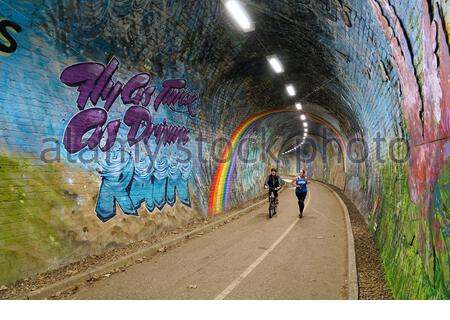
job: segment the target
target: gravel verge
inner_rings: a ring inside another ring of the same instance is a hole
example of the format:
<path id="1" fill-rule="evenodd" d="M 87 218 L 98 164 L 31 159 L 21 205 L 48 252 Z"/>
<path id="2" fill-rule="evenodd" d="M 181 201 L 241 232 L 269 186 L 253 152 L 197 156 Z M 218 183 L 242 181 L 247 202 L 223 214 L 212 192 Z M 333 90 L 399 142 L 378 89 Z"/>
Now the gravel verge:
<path id="1" fill-rule="evenodd" d="M 351 222 L 354 239 L 356 255 L 356 260 L 358 276 L 359 296 L 359 300 L 391 300 L 393 297 L 390 289 L 386 282 L 384 270 L 379 252 L 369 232 L 368 227 L 362 215 L 353 203 L 342 190 L 334 186 L 328 185 L 337 192 L 347 206 Z"/>

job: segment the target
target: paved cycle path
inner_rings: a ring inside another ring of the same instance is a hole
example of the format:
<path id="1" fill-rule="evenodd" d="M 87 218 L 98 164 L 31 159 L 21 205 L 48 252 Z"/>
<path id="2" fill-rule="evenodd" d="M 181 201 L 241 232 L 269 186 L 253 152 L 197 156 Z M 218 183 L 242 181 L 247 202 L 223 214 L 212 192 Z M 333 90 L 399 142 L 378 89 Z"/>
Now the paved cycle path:
<path id="1" fill-rule="evenodd" d="M 267 206 L 263 206 L 220 228 L 190 240 L 147 261 L 130 267 L 124 272 L 113 274 L 109 278 L 83 286 L 70 298 L 77 299 L 348 299 L 347 280 L 347 239 L 344 212 L 334 194 L 321 184 L 313 182 L 308 186 L 309 192 L 303 219 L 298 219 L 298 205 L 293 189 L 287 190 L 280 194 L 278 213 L 273 219 L 268 219 Z"/>

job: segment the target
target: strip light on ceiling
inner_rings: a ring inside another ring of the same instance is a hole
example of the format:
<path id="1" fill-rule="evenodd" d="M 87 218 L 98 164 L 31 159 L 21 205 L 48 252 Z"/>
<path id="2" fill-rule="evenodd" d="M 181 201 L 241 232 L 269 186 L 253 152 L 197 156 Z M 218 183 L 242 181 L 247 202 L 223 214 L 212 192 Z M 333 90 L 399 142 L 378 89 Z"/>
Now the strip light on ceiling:
<path id="1" fill-rule="evenodd" d="M 269 63 L 269 64 L 274 71 L 274 72 L 279 74 L 284 72 L 284 68 L 280 60 L 279 59 L 276 55 L 271 55 L 273 56 L 268 56 L 267 59 Z"/>
<path id="2" fill-rule="evenodd" d="M 296 91 L 293 85 L 291 84 L 287 85 L 286 86 L 286 90 L 289 96 L 294 96 L 296 95 Z"/>
<path id="3" fill-rule="evenodd" d="M 235 0 L 225 0 L 225 6 L 231 16 L 244 32 L 254 31 L 254 26 L 248 14 L 244 8 L 239 1 Z"/>
<path id="4" fill-rule="evenodd" d="M 304 140 L 303 142 L 296 146 L 284 152 L 283 151 L 283 155 L 288 154 L 300 148 L 302 148 L 300 147 L 304 144 Z"/>

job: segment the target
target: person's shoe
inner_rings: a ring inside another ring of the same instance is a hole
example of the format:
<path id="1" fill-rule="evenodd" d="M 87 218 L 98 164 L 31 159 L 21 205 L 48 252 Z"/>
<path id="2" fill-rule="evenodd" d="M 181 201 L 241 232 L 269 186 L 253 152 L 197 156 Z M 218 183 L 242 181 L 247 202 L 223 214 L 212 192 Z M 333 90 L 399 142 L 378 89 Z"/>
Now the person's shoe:
<path id="1" fill-rule="evenodd" d="M 302 219 L 302 213 L 300 213 L 299 216 L 300 219 Z"/>

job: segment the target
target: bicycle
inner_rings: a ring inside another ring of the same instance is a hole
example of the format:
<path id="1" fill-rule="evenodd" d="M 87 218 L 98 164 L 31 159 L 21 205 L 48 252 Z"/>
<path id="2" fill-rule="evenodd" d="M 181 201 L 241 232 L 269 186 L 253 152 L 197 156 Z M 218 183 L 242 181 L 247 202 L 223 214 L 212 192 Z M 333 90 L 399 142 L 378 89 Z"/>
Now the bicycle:
<path id="1" fill-rule="evenodd" d="M 277 215 L 277 203 L 275 195 L 273 191 L 275 191 L 280 188 L 276 188 L 268 187 L 270 191 L 269 198 L 269 216 L 270 220 L 276 213 Z"/>

